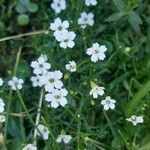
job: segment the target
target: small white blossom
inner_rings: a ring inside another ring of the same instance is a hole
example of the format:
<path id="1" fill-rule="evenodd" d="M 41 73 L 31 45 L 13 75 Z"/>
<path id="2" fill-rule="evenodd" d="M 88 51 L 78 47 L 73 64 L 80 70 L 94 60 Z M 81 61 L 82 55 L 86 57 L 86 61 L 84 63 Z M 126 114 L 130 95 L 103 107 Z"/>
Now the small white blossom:
<path id="1" fill-rule="evenodd" d="M 21 150 L 37 150 L 37 147 L 33 144 L 28 144 Z"/>
<path id="2" fill-rule="evenodd" d="M 56 140 L 57 143 L 59 143 L 63 141 L 65 144 L 69 143 L 72 138 L 70 135 L 58 135 L 57 139 Z"/>
<path id="3" fill-rule="evenodd" d="M 101 103 L 103 106 L 105 110 L 112 109 L 116 108 L 115 107 L 116 100 L 110 98 L 112 97 L 108 96 L 107 95 L 106 99 L 101 101 Z"/>
<path id="4" fill-rule="evenodd" d="M 53 24 L 52 22 L 50 25 L 50 29 L 54 31 L 55 31 L 54 34 L 55 37 L 58 33 L 59 32 L 68 28 L 69 26 L 69 22 L 67 20 L 63 21 L 62 21 L 59 17 L 55 19 Z"/>
<path id="5" fill-rule="evenodd" d="M 49 132 L 48 128 L 41 124 L 40 123 L 37 127 L 39 131 L 38 130 L 38 134 L 40 137 L 41 135 L 44 140 L 48 140 L 49 136 Z M 39 134 L 39 132 L 40 132 L 40 133 Z"/>
<path id="6" fill-rule="evenodd" d="M 75 61 L 69 61 L 68 65 L 67 63 L 66 66 L 66 70 L 69 70 L 71 72 L 75 72 L 76 70 L 76 65 Z"/>
<path id="7" fill-rule="evenodd" d="M 94 24 L 94 19 L 93 21 L 94 15 L 95 14 L 91 13 L 82 12 L 80 18 L 78 19 L 78 23 L 81 27 L 81 28 L 85 29 L 88 25 L 91 26 L 95 25 Z"/>
<path id="8" fill-rule="evenodd" d="M 103 94 L 104 96 L 104 90 L 105 88 L 104 87 L 100 87 L 96 85 L 90 92 L 90 95 L 93 95 L 93 98 L 98 98 L 98 95 L 102 96 Z"/>
<path id="9" fill-rule="evenodd" d="M 69 92 L 65 89 L 63 89 L 57 90 L 59 89 L 55 89 L 52 91 L 53 92 L 45 95 L 45 100 L 51 103 L 51 107 L 56 108 L 60 105 L 64 107 L 67 103 L 67 101 L 66 97 L 68 93 Z"/>
<path id="10" fill-rule="evenodd" d="M 60 48 L 61 47 L 65 49 L 68 47 L 69 48 L 73 48 L 75 44 L 74 41 L 74 40 L 76 36 L 76 34 L 72 31 L 63 30 L 61 31 L 56 33 L 55 36 L 56 40 L 60 42 L 59 46 L 60 44 Z"/>
<path id="11" fill-rule="evenodd" d="M 66 1 L 64 0 L 53 0 L 52 5 L 51 3 L 51 7 L 55 12 L 56 13 L 60 13 L 61 11 L 66 9 Z"/>
<path id="12" fill-rule="evenodd" d="M 6 122 L 5 121 L 6 119 L 4 115 L 0 115 L 0 123 Z"/>
<path id="13" fill-rule="evenodd" d="M 5 103 L 4 103 L 2 98 L 0 98 L 0 113 L 4 111 Z"/>
<path id="14" fill-rule="evenodd" d="M 3 84 L 3 81 L 1 77 L 0 79 L 0 86 L 4 85 Z"/>
<path id="15" fill-rule="evenodd" d="M 143 123 L 144 121 L 143 116 L 136 116 L 134 115 L 129 118 L 125 120 L 128 120 L 126 121 L 132 122 L 135 127 L 138 123 Z"/>
<path id="16" fill-rule="evenodd" d="M 22 89 L 22 84 L 24 83 L 23 79 L 19 79 L 15 76 L 11 79 L 13 80 L 8 81 L 8 85 L 14 90 L 20 89 L 18 90 Z"/>
<path id="17" fill-rule="evenodd" d="M 88 6 L 93 5 L 94 7 L 97 3 L 97 1 L 95 0 L 85 0 L 85 5 Z"/>
<path id="18" fill-rule="evenodd" d="M 99 60 L 104 60 L 106 56 L 105 57 L 105 53 L 104 53 L 107 49 L 105 45 L 100 45 L 97 43 L 95 43 L 91 46 L 93 47 L 88 48 L 86 52 L 87 54 L 91 56 L 91 61 L 96 62 Z"/>
<path id="19" fill-rule="evenodd" d="M 45 82 L 45 89 L 47 92 L 51 92 L 55 89 L 53 88 L 60 89 L 61 89 L 63 85 L 62 81 L 59 79 L 61 79 L 63 75 L 61 71 L 57 70 L 53 72 L 48 72 L 47 76 L 46 74 L 45 80 L 43 78 L 43 84 Z"/>
<path id="20" fill-rule="evenodd" d="M 45 55 L 41 55 L 38 59 L 37 61 L 32 61 L 31 63 L 31 67 L 34 69 L 33 72 L 35 75 L 46 74 L 49 69 L 51 68 L 51 65 L 45 61 L 47 61 L 47 56 Z"/>

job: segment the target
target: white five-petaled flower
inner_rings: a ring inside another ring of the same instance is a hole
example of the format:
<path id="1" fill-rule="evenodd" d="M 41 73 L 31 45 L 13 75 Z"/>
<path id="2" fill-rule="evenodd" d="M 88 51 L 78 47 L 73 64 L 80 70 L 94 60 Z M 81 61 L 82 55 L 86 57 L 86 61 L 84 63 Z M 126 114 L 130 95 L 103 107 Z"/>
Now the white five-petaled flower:
<path id="1" fill-rule="evenodd" d="M 61 47 L 65 49 L 68 47 L 71 48 L 73 48 L 75 44 L 74 41 L 74 40 L 76 36 L 76 35 L 73 31 L 63 30 L 61 31 L 56 33 L 55 36 L 56 40 L 60 42 L 59 46 L 60 44 L 60 48 Z"/>
<path id="2" fill-rule="evenodd" d="M 115 107 L 116 100 L 113 99 L 109 96 L 107 96 L 106 99 L 101 101 L 102 106 L 103 104 L 104 110 L 112 109 L 116 108 Z"/>
<path id="3" fill-rule="evenodd" d="M 76 65 L 75 61 L 69 61 L 68 65 L 67 63 L 66 66 L 66 70 L 69 70 L 71 72 L 75 72 L 76 70 Z"/>
<path id="4" fill-rule="evenodd" d="M 21 150 L 37 150 L 37 147 L 33 144 L 28 144 Z"/>
<path id="5" fill-rule="evenodd" d="M 61 89 L 63 85 L 62 81 L 59 79 L 61 79 L 63 75 L 61 71 L 57 70 L 53 72 L 48 72 L 45 78 L 45 80 L 44 79 L 43 77 L 43 85 L 45 81 L 45 84 L 45 89 L 47 92 L 51 92 L 55 89 L 53 88 L 60 89 Z"/>
<path id="6" fill-rule="evenodd" d="M 91 13 L 82 12 L 80 18 L 78 19 L 78 23 L 81 27 L 81 28 L 85 29 L 89 24 L 89 26 L 93 26 L 94 25 L 94 21 L 93 17 L 94 19 L 94 15 L 95 14 Z"/>
<path id="7" fill-rule="evenodd" d="M 0 123 L 6 122 L 5 121 L 6 119 L 4 115 L 0 115 Z"/>
<path id="8" fill-rule="evenodd" d="M 85 5 L 88 6 L 93 5 L 94 7 L 97 3 L 97 1 L 95 0 L 85 0 Z"/>
<path id="9" fill-rule="evenodd" d="M 38 130 L 38 134 L 40 137 L 41 135 L 44 140 L 48 140 L 49 136 L 49 132 L 48 128 L 41 124 L 40 123 L 37 127 L 39 131 Z M 39 132 L 40 132 L 40 133 L 39 134 Z"/>
<path id="10" fill-rule="evenodd" d="M 59 143 L 63 141 L 65 144 L 69 143 L 72 138 L 70 135 L 58 135 L 57 139 L 56 140 L 57 143 Z"/>
<path id="11" fill-rule="evenodd" d="M 67 20 L 63 21 L 62 21 L 59 17 L 55 19 L 53 24 L 52 22 L 50 25 L 50 29 L 54 31 L 55 31 L 54 34 L 55 37 L 58 33 L 59 32 L 68 28 L 69 26 L 69 22 Z"/>
<path id="12" fill-rule="evenodd" d="M 104 53 L 107 49 L 105 45 L 100 45 L 97 43 L 95 43 L 91 46 L 93 47 L 88 48 L 86 52 L 87 54 L 91 56 L 91 61 L 96 62 L 99 60 L 104 60 L 106 56 L 105 57 L 105 53 Z"/>
<path id="13" fill-rule="evenodd" d="M 60 105 L 64 107 L 67 103 L 67 101 L 66 97 L 68 93 L 68 91 L 67 90 L 63 88 L 63 89 L 58 90 L 60 89 L 55 89 L 52 91 L 53 92 L 45 95 L 45 100 L 51 103 L 51 107 L 56 108 Z"/>
<path id="14" fill-rule="evenodd" d="M 99 94 L 100 96 L 104 95 L 104 90 L 105 88 L 104 87 L 100 87 L 96 85 L 96 87 L 95 85 L 91 91 L 90 90 L 90 95 L 93 95 L 93 98 L 98 98 Z"/>
<path id="15" fill-rule="evenodd" d="M 20 89 L 18 90 L 22 89 L 22 84 L 24 83 L 23 79 L 19 79 L 15 76 L 11 79 L 13 80 L 8 81 L 8 85 L 14 90 Z"/>
<path id="16" fill-rule="evenodd" d="M 4 111 L 5 103 L 4 103 L 2 98 L 0 98 L 0 113 Z"/>
<path id="17" fill-rule="evenodd" d="M 126 119 L 127 121 L 132 122 L 135 127 L 138 123 L 143 123 L 144 121 L 143 116 L 138 116 L 135 115 L 131 116 L 131 117 Z"/>
<path id="18" fill-rule="evenodd" d="M 3 84 L 3 81 L 1 77 L 0 79 L 0 86 L 4 85 Z"/>
<path id="19" fill-rule="evenodd" d="M 51 7 L 55 12 L 56 13 L 60 13 L 61 11 L 66 9 L 66 0 L 53 0 L 52 4 L 51 2 Z"/>
<path id="20" fill-rule="evenodd" d="M 35 75 L 46 74 L 49 69 L 51 68 L 51 65 L 45 61 L 47 61 L 47 56 L 45 55 L 41 55 L 38 59 L 37 61 L 32 61 L 31 63 L 31 67 L 34 69 L 33 72 Z"/>

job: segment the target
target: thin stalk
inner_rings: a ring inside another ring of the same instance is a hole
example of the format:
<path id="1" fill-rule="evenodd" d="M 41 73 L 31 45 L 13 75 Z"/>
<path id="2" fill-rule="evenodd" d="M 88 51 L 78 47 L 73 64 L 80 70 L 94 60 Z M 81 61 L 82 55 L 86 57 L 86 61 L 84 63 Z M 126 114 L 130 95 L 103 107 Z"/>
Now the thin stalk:
<path id="1" fill-rule="evenodd" d="M 37 113 L 35 124 L 36 127 L 38 126 L 40 120 L 41 112 L 42 103 L 44 95 L 44 89 L 42 88 L 40 95 L 39 103 Z M 34 140 L 34 145 L 37 145 L 37 140 L 36 139 L 38 132 L 36 128 L 35 128 L 34 131 L 34 136 L 33 137 L 35 141 Z"/>
<path id="2" fill-rule="evenodd" d="M 10 111 L 12 96 L 13 92 L 11 88 L 9 92 L 9 96 L 6 112 L 6 118 L 4 132 L 4 136 L 3 141 L 4 141 L 3 145 L 3 149 L 5 149 L 6 145 L 7 130 L 8 128 L 8 122 Z M 21 50 L 22 48 L 20 45 L 17 55 L 14 69 L 13 76 L 15 76 L 17 72 L 17 69 L 18 67 L 21 54 Z"/>
<path id="3" fill-rule="evenodd" d="M 17 39 L 23 37 L 36 35 L 45 33 L 45 30 L 40 30 L 38 31 L 37 31 L 26 33 L 21 34 L 7 37 L 3 38 L 0 39 L 0 42 L 9 41 L 7 40 Z"/>

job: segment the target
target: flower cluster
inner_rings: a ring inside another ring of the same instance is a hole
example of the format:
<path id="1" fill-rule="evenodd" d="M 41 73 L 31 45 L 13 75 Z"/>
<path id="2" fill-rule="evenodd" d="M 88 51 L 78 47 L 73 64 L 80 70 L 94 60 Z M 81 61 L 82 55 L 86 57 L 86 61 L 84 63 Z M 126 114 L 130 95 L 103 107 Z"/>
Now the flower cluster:
<path id="1" fill-rule="evenodd" d="M 101 101 L 102 106 L 103 104 L 104 110 L 108 111 L 106 110 L 110 109 L 114 109 L 115 107 L 115 105 L 116 101 L 109 96 L 106 96 L 106 99 Z M 98 98 L 98 96 L 103 96 L 105 92 L 104 91 L 105 88 L 104 87 L 100 87 L 97 85 L 95 85 L 90 92 L 90 95 L 94 95 L 93 96 L 94 99 Z"/>
<path id="2" fill-rule="evenodd" d="M 69 47 L 67 48 L 73 48 L 75 44 L 74 41 L 74 40 L 76 36 L 76 34 L 72 31 L 68 31 L 67 29 L 69 26 L 69 22 L 67 20 L 63 21 L 59 18 L 57 18 L 53 21 L 55 22 L 50 24 L 50 28 L 53 32 L 54 30 L 54 35 L 55 39 L 61 44 L 59 44 L 61 48 L 67 49 L 65 48 Z"/>
<path id="3" fill-rule="evenodd" d="M 4 103 L 2 98 L 0 98 L 0 113 L 3 113 L 4 111 L 5 103 Z M 5 122 L 5 116 L 1 114 L 0 115 L 0 123 Z"/>

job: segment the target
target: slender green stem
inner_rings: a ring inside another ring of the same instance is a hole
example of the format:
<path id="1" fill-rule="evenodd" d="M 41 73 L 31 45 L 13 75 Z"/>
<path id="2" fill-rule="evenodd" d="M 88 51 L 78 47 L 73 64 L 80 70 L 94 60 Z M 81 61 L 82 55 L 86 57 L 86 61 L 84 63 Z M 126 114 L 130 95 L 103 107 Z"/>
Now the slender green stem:
<path id="1" fill-rule="evenodd" d="M 41 90 L 39 102 L 37 113 L 35 124 L 36 127 L 38 126 L 40 119 L 41 113 L 42 103 L 44 95 L 44 89 L 42 88 Z M 34 142 L 35 145 L 37 145 L 37 141 L 36 138 L 38 133 L 36 128 L 34 130 L 34 136 L 33 137 L 35 141 Z"/>
<path id="2" fill-rule="evenodd" d="M 3 42 L 8 40 L 17 39 L 23 37 L 36 35 L 45 33 L 45 30 L 41 30 L 37 31 L 26 33 L 13 36 L 11 36 L 0 39 L 0 42 Z"/>
<path id="3" fill-rule="evenodd" d="M 4 138 L 3 149 L 5 149 L 6 145 L 7 132 L 8 128 L 8 122 L 10 110 L 12 97 L 13 92 L 11 88 L 9 92 L 9 97 L 7 105 L 6 114 L 6 119 L 4 131 L 4 136 L 3 140 Z M 17 55 L 14 69 L 13 76 L 15 76 L 17 72 L 17 69 L 18 67 L 21 54 L 21 50 L 22 48 L 20 45 Z"/>
<path id="4" fill-rule="evenodd" d="M 104 115 L 110 128 L 113 135 L 115 139 L 117 139 L 117 135 L 115 131 L 109 118 L 105 110 L 103 110 Z"/>

